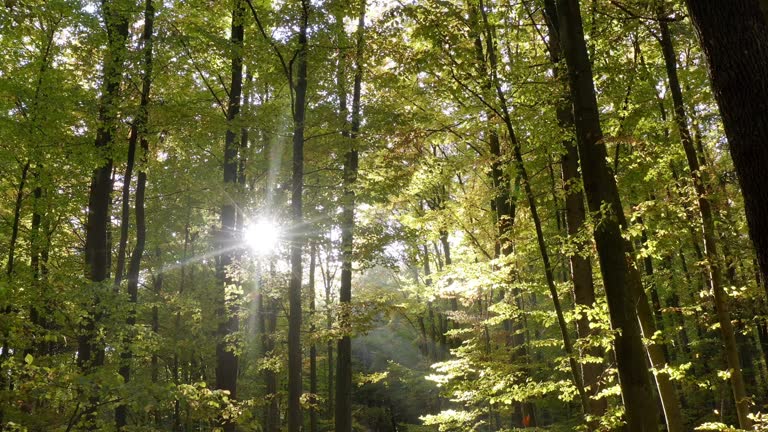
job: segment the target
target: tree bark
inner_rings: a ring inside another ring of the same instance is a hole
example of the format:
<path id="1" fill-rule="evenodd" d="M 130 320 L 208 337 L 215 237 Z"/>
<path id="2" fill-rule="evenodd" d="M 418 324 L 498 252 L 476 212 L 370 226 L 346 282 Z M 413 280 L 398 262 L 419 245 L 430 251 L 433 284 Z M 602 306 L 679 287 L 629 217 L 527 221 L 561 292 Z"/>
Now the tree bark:
<path id="1" fill-rule="evenodd" d="M 28 159 L 22 168 L 19 186 L 17 190 L 14 208 L 11 231 L 11 237 L 9 245 L 6 273 L 9 278 L 12 277 L 14 271 L 15 257 L 15 250 L 18 237 L 22 204 L 24 196 L 24 188 L 26 183 L 27 177 L 31 163 Z"/>
<path id="2" fill-rule="evenodd" d="M 569 137 L 563 139 L 562 143 L 565 151 L 561 157 L 561 177 L 565 200 L 565 209 L 564 216 L 566 229 L 569 237 L 574 240 L 585 226 L 586 212 L 579 173 L 578 151 L 574 140 Z M 555 0 L 545 0 L 545 8 L 550 44 L 550 58 L 553 64 L 555 77 L 563 86 L 563 97 L 557 101 L 556 110 L 558 125 L 569 135 L 575 129 L 573 115 L 570 108 L 571 101 L 562 72 L 562 52 L 560 40 L 560 27 Z M 590 257 L 576 252 L 568 257 L 575 305 L 584 309 L 594 308 L 595 302 L 594 282 Z M 599 380 L 604 370 L 604 365 L 589 362 L 581 364 L 582 382 L 589 398 L 589 415 L 601 416 L 607 411 L 607 399 L 594 399 L 599 392 Z M 590 322 L 587 313 L 580 313 L 580 317 L 576 322 L 577 334 L 579 338 L 587 338 L 597 332 L 590 328 Z M 581 356 L 603 357 L 598 347 L 582 351 Z M 580 243 L 579 250 L 589 246 Z"/>
<path id="3" fill-rule="evenodd" d="M 755 246 L 759 264 L 764 281 L 768 280 L 768 191 L 765 187 L 764 170 L 768 163 L 768 110 L 766 103 L 768 99 L 768 20 L 760 6 L 767 4 L 758 0 L 719 0 L 715 1 L 687 0 L 689 13 L 708 61 L 709 71 L 715 97 L 719 106 L 730 151 L 743 195 L 750 236 Z M 736 401 L 743 408 L 747 401 Z"/>
<path id="4" fill-rule="evenodd" d="M 315 290 L 315 279 L 316 257 L 317 252 L 316 243 L 312 242 L 310 246 L 310 259 L 308 281 L 308 287 L 310 298 L 309 306 L 310 310 L 310 336 L 312 340 L 310 347 L 309 361 L 310 363 L 310 395 L 311 395 L 309 412 L 310 422 L 310 432 L 318 432 L 317 399 L 318 390 L 317 381 L 317 348 L 313 338 L 316 331 L 315 324 L 316 301 Z"/>

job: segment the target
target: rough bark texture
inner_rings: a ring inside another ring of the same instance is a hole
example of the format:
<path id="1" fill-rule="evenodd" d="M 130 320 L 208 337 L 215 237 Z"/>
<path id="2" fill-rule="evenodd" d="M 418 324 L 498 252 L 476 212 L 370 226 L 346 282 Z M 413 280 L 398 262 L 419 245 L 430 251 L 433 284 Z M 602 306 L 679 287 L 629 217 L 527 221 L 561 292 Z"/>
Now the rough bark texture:
<path id="1" fill-rule="evenodd" d="M 745 208 L 750 235 L 755 247 L 763 281 L 768 280 L 768 190 L 765 186 L 764 172 L 768 162 L 768 62 L 768 21 L 760 6 L 767 4 L 758 0 L 687 0 L 689 12 L 708 62 L 710 75 L 715 97 L 719 106 L 731 154 L 744 198 Z"/>
<path id="2" fill-rule="evenodd" d="M 591 67 L 584 37 L 578 0 L 558 0 L 556 4 L 561 31 L 561 43 L 568 71 L 577 141 L 582 171 L 582 178 L 589 208 L 593 212 L 605 212 L 594 232 L 609 309 L 612 327 L 620 333 L 615 336 L 614 345 L 628 428 L 632 431 L 657 431 L 658 413 L 645 360 L 645 353 L 635 307 L 638 300 L 637 289 L 626 289 L 630 284 L 639 282 L 629 276 L 631 263 L 622 238 L 622 225 L 626 223 L 615 180 L 606 163 L 607 156 L 600 123 Z"/>

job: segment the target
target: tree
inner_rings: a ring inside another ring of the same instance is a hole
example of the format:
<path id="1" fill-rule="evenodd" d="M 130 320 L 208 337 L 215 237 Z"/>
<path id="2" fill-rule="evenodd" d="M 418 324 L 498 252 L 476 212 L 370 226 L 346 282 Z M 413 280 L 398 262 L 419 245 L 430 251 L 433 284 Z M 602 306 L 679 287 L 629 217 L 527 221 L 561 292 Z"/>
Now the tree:
<path id="1" fill-rule="evenodd" d="M 768 231 L 766 224 L 768 212 L 768 200 L 765 196 L 764 184 L 759 173 L 768 160 L 768 152 L 763 144 L 768 136 L 768 117 L 764 105 L 768 91 L 768 63 L 766 55 L 768 35 L 768 21 L 762 13 L 761 5 L 765 5 L 757 0 L 743 0 L 735 2 L 707 2 L 688 0 L 687 5 L 708 63 L 710 77 L 723 122 L 730 150 L 743 195 L 750 235 L 755 247 L 764 287 L 768 287 Z M 745 409 L 744 403 L 740 401 L 741 411 Z"/>
<path id="2" fill-rule="evenodd" d="M 644 358 L 645 354 L 635 305 L 644 300 L 638 294 L 642 289 L 638 274 L 632 271 L 630 259 L 621 231 L 627 225 L 613 174 L 606 165 L 606 152 L 595 94 L 591 67 L 584 38 L 578 0 L 558 0 L 557 5 L 561 31 L 560 38 L 568 71 L 576 133 L 583 183 L 590 212 L 601 214 L 601 218 L 594 232 L 613 330 L 621 332 L 615 336 L 614 344 L 628 427 L 634 431 L 649 431 L 657 429 L 657 411 Z"/>
<path id="3" fill-rule="evenodd" d="M 302 363 L 301 336 L 302 314 L 301 296 L 302 280 L 302 251 L 305 239 L 303 232 L 303 216 L 302 199 L 304 176 L 304 140 L 306 111 L 308 30 L 310 6 L 308 0 L 301 0 L 301 11 L 298 38 L 298 50 L 296 56 L 296 82 L 290 82 L 296 97 L 292 98 L 293 106 L 293 153 L 291 191 L 292 238 L 290 252 L 291 276 L 289 290 L 288 371 L 288 432 L 297 432 L 301 430 L 303 422 L 300 401 L 302 390 Z"/>
<path id="4" fill-rule="evenodd" d="M 355 185 L 358 167 L 358 146 L 357 142 L 361 121 L 361 97 L 363 66 L 364 33 L 366 2 L 361 0 L 356 38 L 355 68 L 352 101 L 352 117 L 349 131 L 344 131 L 343 136 L 348 147 L 345 152 L 344 171 L 344 191 L 342 196 L 341 245 L 342 263 L 340 281 L 340 302 L 341 310 L 339 320 L 344 333 L 338 342 L 337 353 L 337 367 L 335 419 L 335 431 L 352 432 L 352 393 L 353 389 L 352 372 L 352 354 L 351 337 L 348 333 L 351 328 L 350 316 L 351 312 L 353 245 L 355 222 Z M 346 92 L 342 90 L 345 83 L 343 78 L 338 81 L 342 91 L 340 97 L 340 113 L 346 128 Z M 341 77 L 346 73 L 341 66 L 339 73 Z"/>

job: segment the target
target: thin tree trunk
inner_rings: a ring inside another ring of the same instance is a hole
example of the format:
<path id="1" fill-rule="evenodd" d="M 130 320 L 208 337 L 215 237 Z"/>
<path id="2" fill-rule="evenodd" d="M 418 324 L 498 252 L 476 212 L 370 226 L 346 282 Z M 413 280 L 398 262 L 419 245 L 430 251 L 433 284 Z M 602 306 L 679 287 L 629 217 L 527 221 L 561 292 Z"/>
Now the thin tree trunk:
<path id="1" fill-rule="evenodd" d="M 24 189 L 27 178 L 27 175 L 31 164 L 31 160 L 27 160 L 22 169 L 19 185 L 16 196 L 11 231 L 11 237 L 9 246 L 6 273 L 9 278 L 12 277 L 14 271 L 15 257 L 15 250 L 18 237 L 21 209 L 24 196 Z"/>
<path id="2" fill-rule="evenodd" d="M 302 360 L 301 341 L 302 311 L 301 299 L 302 277 L 302 251 L 304 243 L 304 236 L 302 232 L 303 216 L 302 198 L 304 170 L 304 136 L 306 108 L 307 76 L 307 57 L 308 43 L 307 36 L 310 0 L 301 0 L 301 13 L 298 38 L 298 50 L 296 54 L 297 82 L 291 84 L 295 94 L 293 117 L 293 144 L 292 183 L 291 206 L 292 222 L 295 232 L 290 248 L 290 257 L 291 273 L 289 289 L 288 362 L 288 432 L 300 432 L 303 422 L 300 400 L 302 393 Z"/>
<path id="3" fill-rule="evenodd" d="M 161 259 L 161 248 L 157 246 L 155 252 L 155 256 L 157 260 L 157 265 L 159 269 L 157 275 L 155 275 L 153 283 L 153 300 L 154 304 L 151 311 L 151 327 L 155 337 L 160 338 L 160 326 L 159 309 L 157 305 L 160 303 L 164 280 L 164 270 Z M 156 349 L 152 354 L 150 362 L 151 372 L 151 382 L 156 385 L 159 381 L 160 366 L 159 368 L 159 357 Z M 155 419 L 155 427 L 159 429 L 161 425 L 161 409 L 157 407 L 152 409 Z"/>
<path id="4" fill-rule="evenodd" d="M 310 395 L 311 395 L 309 412 L 310 422 L 310 432 L 318 432 L 317 399 L 318 390 L 317 381 L 317 349 L 314 340 L 314 335 L 316 331 L 315 324 L 315 314 L 316 310 L 315 293 L 315 279 L 316 257 L 317 252 L 316 243 L 312 242 L 310 246 L 310 259 L 308 281 L 308 286 L 310 298 L 309 306 L 310 310 L 310 336 L 313 341 L 310 346 Z"/>
<path id="5" fill-rule="evenodd" d="M 264 432 L 278 432 L 280 429 L 280 422 L 278 386 L 278 377 L 276 372 L 270 368 L 265 369 L 265 390 L 268 403 L 265 409 L 265 413 Z M 262 341 L 265 356 L 274 356 L 274 351 L 275 347 L 274 338 L 277 324 L 278 302 L 272 295 L 265 295 L 261 298 L 266 302 L 266 326 Z M 275 273 L 273 264 L 272 263 L 270 271 L 270 279 L 274 280 Z"/>
<path id="6" fill-rule="evenodd" d="M 714 295 L 714 304 L 720 327 L 722 340 L 725 346 L 727 363 L 730 370 L 731 389 L 735 400 L 740 427 L 744 429 L 751 427 L 751 422 L 748 418 L 749 404 L 741 368 L 741 362 L 734 332 L 731 322 L 727 295 L 722 286 L 721 260 L 717 251 L 717 247 L 714 218 L 706 181 L 702 176 L 698 155 L 688 125 L 681 88 L 677 72 L 676 57 L 672 37 L 666 20 L 663 3 L 659 3 L 658 10 L 660 33 L 660 42 L 665 62 L 666 70 L 674 107 L 674 118 L 686 156 L 702 220 L 702 229 L 706 261 L 709 272 L 710 286 Z M 763 113 L 765 138 L 768 139 L 768 116 Z M 768 152 L 764 152 L 766 162 L 768 162 Z M 766 69 L 768 72 L 768 62 L 764 62 Z M 764 88 L 766 96 L 768 96 L 768 88 Z M 766 207 L 764 215 L 768 215 L 768 207 Z M 768 26 L 764 26 L 764 30 L 768 32 Z M 745 192 L 745 205 L 747 199 Z M 768 84 L 768 79 L 763 83 Z M 768 201 L 764 204 L 768 206 Z"/>
<path id="7" fill-rule="evenodd" d="M 131 256 L 127 277 L 128 281 L 129 309 L 127 323 L 129 333 L 124 342 L 125 346 L 121 356 L 121 363 L 119 372 L 126 384 L 131 380 L 131 365 L 133 354 L 130 348 L 133 337 L 132 333 L 136 322 L 136 309 L 138 298 L 138 282 L 141 263 L 146 241 L 146 223 L 144 206 L 146 186 L 146 167 L 149 149 L 145 131 L 148 120 L 148 109 L 152 78 L 154 6 L 153 0 L 146 0 L 144 15 L 144 29 L 142 37 L 144 56 L 144 69 L 142 79 L 142 89 L 139 110 L 136 120 L 132 126 L 130 135 L 135 152 L 136 139 L 140 136 L 142 154 L 140 170 L 138 176 L 135 200 L 136 238 L 136 244 Z M 122 430 L 127 423 L 128 406 L 124 404 L 119 404 L 115 411 L 116 430 Z M 126 204 L 128 200 L 128 190 L 124 188 L 123 197 L 123 221 L 125 226 L 120 229 L 125 231 L 125 240 L 121 232 L 121 245 L 125 254 L 125 241 L 127 241 L 127 229 L 128 217 L 125 211 Z M 129 155 L 130 172 L 133 168 L 133 155 Z M 124 180 L 128 184 L 131 175 L 127 168 L 128 179 Z"/>
<path id="8" fill-rule="evenodd" d="M 229 267 L 233 264 L 235 253 L 230 250 L 236 243 L 237 212 L 235 203 L 228 199 L 221 206 L 221 229 L 218 235 L 218 246 L 222 251 L 218 258 L 216 271 L 218 282 L 217 316 L 218 320 L 216 355 L 216 389 L 227 391 L 231 400 L 237 400 L 238 359 L 235 347 L 228 346 L 227 339 L 239 330 L 238 307 L 238 300 L 229 298 L 226 291 L 233 282 L 233 278 L 228 274 Z M 242 0 L 234 0 L 231 24 L 231 43 L 233 51 L 231 62 L 231 84 L 227 111 L 226 115 L 228 126 L 225 137 L 223 179 L 225 188 L 234 188 L 238 180 L 238 134 L 241 130 L 233 124 L 240 116 L 243 76 L 244 4 Z M 229 418 L 223 418 L 218 421 L 225 432 L 233 432 L 236 426 L 234 420 Z"/>
<path id="9" fill-rule="evenodd" d="M 334 356 L 333 341 L 329 339 L 327 343 L 327 405 L 326 410 L 328 417 L 332 419 L 335 413 L 335 404 L 334 396 L 335 392 L 334 383 Z M 321 263 L 321 269 L 323 277 L 326 313 L 326 331 L 332 331 L 333 323 L 331 291 L 332 285 L 332 278 L 329 271 L 323 271 Z"/>

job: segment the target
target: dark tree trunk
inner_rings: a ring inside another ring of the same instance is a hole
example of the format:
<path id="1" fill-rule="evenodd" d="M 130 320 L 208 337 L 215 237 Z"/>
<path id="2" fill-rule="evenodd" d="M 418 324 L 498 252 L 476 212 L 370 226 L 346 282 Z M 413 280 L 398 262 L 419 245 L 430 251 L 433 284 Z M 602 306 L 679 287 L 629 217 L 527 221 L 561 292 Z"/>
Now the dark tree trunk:
<path id="1" fill-rule="evenodd" d="M 228 391 L 230 399 L 237 400 L 238 358 L 235 353 L 236 347 L 228 346 L 227 339 L 238 331 L 239 325 L 237 299 L 228 299 L 227 288 L 234 282 L 228 271 L 233 262 L 235 253 L 231 251 L 236 242 L 236 206 L 228 199 L 221 207 L 221 229 L 218 235 L 218 247 L 222 251 L 217 260 L 218 297 L 217 314 L 218 321 L 216 356 L 216 389 Z M 223 177 L 225 188 L 234 189 L 238 180 L 238 135 L 241 131 L 234 123 L 240 116 L 243 76 L 243 50 L 244 28 L 243 22 L 244 4 L 241 0 L 234 0 L 231 25 L 231 43 L 233 51 L 231 61 L 231 84 L 227 112 L 228 128 L 225 137 Z M 225 432 L 234 432 L 236 423 L 231 419 L 221 419 L 220 424 Z"/>
<path id="2" fill-rule="evenodd" d="M 578 149 L 573 139 L 569 137 L 563 139 L 562 143 L 565 151 L 561 158 L 561 172 L 562 186 L 565 197 L 565 208 L 564 217 L 568 236 L 575 240 L 584 227 L 586 219 L 586 212 L 579 174 Z M 545 0 L 545 10 L 550 40 L 550 55 L 554 68 L 554 72 L 559 84 L 563 86 L 563 97 L 557 101 L 556 112 L 559 126 L 569 135 L 575 129 L 570 97 L 562 71 L 562 52 L 560 40 L 560 29 L 555 0 Z M 595 302 L 594 280 L 590 258 L 580 253 L 569 255 L 570 275 L 573 286 L 574 303 L 581 308 L 594 308 Z M 607 399 L 594 399 L 599 391 L 599 380 L 604 370 L 603 364 L 589 362 L 581 365 L 582 381 L 589 398 L 589 413 L 595 416 L 601 416 L 607 411 Z M 586 338 L 596 333 L 595 329 L 590 329 L 590 322 L 587 314 L 581 313 L 576 325 L 579 338 Z M 582 356 L 602 357 L 603 355 L 597 347 L 581 352 Z M 589 245 L 580 244 L 579 248 L 585 248 Z"/>
<path id="3" fill-rule="evenodd" d="M 755 247 L 763 278 L 768 274 L 768 191 L 765 187 L 763 172 L 768 163 L 768 107 L 768 23 L 757 0 L 713 1 L 687 0 L 688 8 L 709 64 L 710 77 L 721 113 L 730 151 L 742 190 L 750 235 Z M 711 210 L 698 170 L 698 160 L 695 155 L 692 160 L 688 147 L 694 149 L 689 135 L 684 136 L 681 128 L 681 136 L 699 198 L 699 206 L 702 214 L 705 244 L 716 308 L 731 376 L 731 387 L 735 399 L 740 426 L 746 430 L 752 425 L 748 417 L 749 405 L 740 368 L 740 361 L 727 303 L 727 296 L 719 285 L 720 271 L 718 263 Z M 669 41 L 663 46 L 671 88 L 673 78 L 677 80 L 674 62 L 666 59 L 675 52 L 668 31 L 662 24 L 662 35 Z M 680 105 L 680 112 L 676 109 L 676 119 L 679 126 L 687 130 L 683 109 Z M 683 97 L 673 89 L 673 99 Z"/>
<path id="4" fill-rule="evenodd" d="M 8 258 L 6 270 L 6 273 L 9 278 L 13 275 L 15 260 L 15 250 L 18 237 L 22 204 L 24 196 L 24 189 L 31 162 L 29 159 L 22 168 L 22 171 L 19 184 L 16 195 L 11 230 L 11 237 L 8 252 Z"/>
<path id="5" fill-rule="evenodd" d="M 103 74 L 102 93 L 99 104 L 98 127 L 94 146 L 101 165 L 94 170 L 90 183 L 85 245 L 86 278 L 93 283 L 94 292 L 91 304 L 87 307 L 78 339 L 78 350 L 77 365 L 83 373 L 88 374 L 104 363 L 104 350 L 97 333 L 97 324 L 101 317 L 100 300 L 102 287 L 97 286 L 109 278 L 110 270 L 109 266 L 111 254 L 109 245 L 112 161 L 108 155 L 113 142 L 113 136 L 117 127 L 117 110 L 126 50 L 129 23 L 128 12 L 117 6 L 115 1 L 104 1 L 101 6 L 107 33 L 108 44 L 103 62 Z M 82 417 L 82 428 L 93 431 L 97 426 L 95 416 L 98 404 L 99 395 L 90 395 L 89 401 Z"/>
<path id="6" fill-rule="evenodd" d="M 303 203 L 302 199 L 304 170 L 304 138 L 307 84 L 307 53 L 308 45 L 307 36 L 309 8 L 309 0 L 301 0 L 301 14 L 298 38 L 298 51 L 296 55 L 296 83 L 291 83 L 295 97 L 293 109 L 293 148 L 291 204 L 293 237 L 290 248 L 290 257 L 291 273 L 289 289 L 288 362 L 288 432 L 300 432 L 303 422 L 300 400 L 302 393 L 302 361 L 301 338 L 302 314 L 301 296 L 302 280 L 302 251 L 304 243 L 303 225 Z"/>
<path id="7" fill-rule="evenodd" d="M 750 235 L 755 247 L 764 282 L 768 279 L 768 190 L 765 186 L 763 172 L 768 163 L 768 109 L 765 104 L 768 99 L 768 21 L 760 8 L 767 3 L 756 0 L 721 0 L 715 1 L 687 0 L 689 12 L 708 62 L 710 75 L 715 96 L 719 106 L 731 154 L 744 198 Z"/>
<path id="8" fill-rule="evenodd" d="M 345 155 L 343 187 L 341 227 L 341 253 L 342 257 L 340 285 L 340 310 L 339 323 L 344 332 L 342 338 L 338 341 L 335 419 L 335 430 L 339 432 L 352 432 L 352 374 L 351 337 L 349 333 L 351 329 L 350 314 L 351 310 L 352 266 L 354 254 L 353 248 L 355 201 L 354 187 L 357 179 L 358 161 L 357 137 L 360 128 L 361 112 L 361 101 L 363 40 L 365 9 L 365 1 L 362 0 L 358 20 L 354 81 L 353 86 L 352 116 L 350 130 L 347 135 L 349 147 Z M 342 99 L 340 109 L 344 124 L 346 122 L 346 101 Z M 344 70 L 339 70 L 340 87 L 345 85 Z"/>
<path id="9" fill-rule="evenodd" d="M 629 431 L 657 431 L 658 412 L 645 359 L 645 351 L 635 306 L 638 302 L 642 286 L 626 289 L 632 284 L 640 284 L 630 276 L 631 264 L 622 236 L 622 228 L 626 223 L 615 180 L 606 163 L 606 150 L 601 129 L 592 73 L 583 32 L 578 0 L 557 0 L 557 4 L 561 41 L 568 71 L 578 147 L 584 187 L 590 211 L 597 213 L 606 208 L 611 215 L 602 218 L 594 233 L 613 329 L 622 332 L 615 336 L 614 345 Z"/>
<path id="10" fill-rule="evenodd" d="M 153 0 L 146 0 L 144 15 L 144 28 L 142 39 L 144 54 L 144 69 L 142 79 L 142 88 L 139 111 L 130 133 L 130 152 L 135 150 L 136 140 L 140 135 L 141 149 L 141 167 L 138 176 L 135 200 L 136 235 L 136 246 L 132 252 L 127 276 L 128 280 L 127 290 L 130 304 L 127 321 L 129 334 L 124 342 L 124 350 L 121 354 L 121 363 L 119 372 L 126 384 L 131 378 L 131 363 L 133 355 L 130 346 L 133 337 L 132 333 L 136 320 L 136 306 L 138 299 L 138 292 L 139 274 L 146 241 L 146 223 L 144 206 L 146 185 L 146 167 L 149 149 L 146 134 L 146 127 L 148 119 L 148 109 L 152 75 L 154 7 Z M 128 215 L 125 211 L 128 200 L 128 191 L 126 186 L 123 191 L 123 226 L 121 226 L 121 247 L 124 255 L 127 239 L 127 233 Z M 128 405 L 122 404 L 115 409 L 115 420 L 117 429 L 121 430 L 127 423 Z M 127 178 L 124 180 L 128 185 L 133 167 L 133 155 L 129 154 L 130 169 L 126 169 Z M 120 265 L 118 261 L 118 271 L 122 272 Z M 116 284 L 120 283 L 116 275 Z M 124 238 L 122 230 L 126 233 Z"/>
<path id="11" fill-rule="evenodd" d="M 308 281 L 308 286 L 310 298 L 309 306 L 310 310 L 310 335 L 313 339 L 313 341 L 310 346 L 310 398 L 310 407 L 309 411 L 310 423 L 310 432 L 318 432 L 317 397 L 318 392 L 317 379 L 317 348 L 314 342 L 315 326 L 316 299 L 315 292 L 315 279 L 316 257 L 317 252 L 316 243 L 312 242 L 310 248 L 310 259 Z"/>

